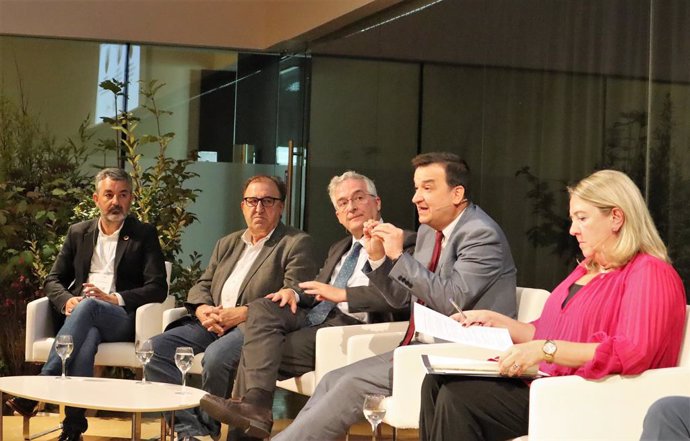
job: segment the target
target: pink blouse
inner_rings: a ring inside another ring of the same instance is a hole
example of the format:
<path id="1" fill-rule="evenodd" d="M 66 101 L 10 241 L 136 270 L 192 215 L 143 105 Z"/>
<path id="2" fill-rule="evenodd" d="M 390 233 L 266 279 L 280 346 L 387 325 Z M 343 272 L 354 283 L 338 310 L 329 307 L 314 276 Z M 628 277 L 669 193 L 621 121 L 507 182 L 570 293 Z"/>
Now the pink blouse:
<path id="1" fill-rule="evenodd" d="M 596 379 L 611 374 L 637 374 L 652 368 L 672 367 L 677 365 L 685 322 L 686 301 L 684 288 L 679 276 L 670 264 L 647 254 L 638 254 L 625 266 L 597 276 L 579 290 L 565 306 L 561 307 L 572 284 L 586 274 L 586 269 L 579 265 L 563 282 L 558 285 L 548 298 L 540 318 L 533 322 L 536 328 L 534 339 L 562 340 L 576 342 L 599 342 L 594 358 L 578 369 L 542 362 L 539 369 L 553 376 L 570 375 L 579 375 L 585 378 Z"/>

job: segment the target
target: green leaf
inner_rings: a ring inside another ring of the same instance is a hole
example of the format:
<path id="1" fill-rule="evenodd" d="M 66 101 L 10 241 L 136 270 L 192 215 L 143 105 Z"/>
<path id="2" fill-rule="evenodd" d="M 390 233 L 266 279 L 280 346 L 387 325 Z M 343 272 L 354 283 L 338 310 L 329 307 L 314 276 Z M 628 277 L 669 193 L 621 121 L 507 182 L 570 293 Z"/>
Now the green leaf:
<path id="1" fill-rule="evenodd" d="M 125 84 L 121 82 L 114 79 L 109 79 L 111 80 L 106 80 L 100 83 L 99 85 L 102 89 L 110 91 L 117 95 L 118 94 L 122 91 L 124 85 Z"/>

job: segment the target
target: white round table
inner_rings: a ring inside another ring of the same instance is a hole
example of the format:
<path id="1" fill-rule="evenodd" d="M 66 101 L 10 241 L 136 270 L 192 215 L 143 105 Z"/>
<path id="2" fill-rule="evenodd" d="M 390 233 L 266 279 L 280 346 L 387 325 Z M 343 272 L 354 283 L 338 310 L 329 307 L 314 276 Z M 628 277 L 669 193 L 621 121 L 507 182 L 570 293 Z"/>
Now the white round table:
<path id="1" fill-rule="evenodd" d="M 80 408 L 106 410 L 132 413 L 132 440 L 141 440 L 140 427 L 142 413 L 172 411 L 174 416 L 174 411 L 196 407 L 206 391 L 187 386 L 181 395 L 182 386 L 164 383 L 152 383 L 143 384 L 130 380 L 83 377 L 69 377 L 65 380 L 52 376 L 12 376 L 8 377 L 0 377 L 0 403 L 4 402 L 2 392 L 29 399 Z M 161 415 L 161 440 L 165 440 L 167 432 L 165 418 Z M 0 406 L 0 441 L 2 441 L 2 406 Z"/>

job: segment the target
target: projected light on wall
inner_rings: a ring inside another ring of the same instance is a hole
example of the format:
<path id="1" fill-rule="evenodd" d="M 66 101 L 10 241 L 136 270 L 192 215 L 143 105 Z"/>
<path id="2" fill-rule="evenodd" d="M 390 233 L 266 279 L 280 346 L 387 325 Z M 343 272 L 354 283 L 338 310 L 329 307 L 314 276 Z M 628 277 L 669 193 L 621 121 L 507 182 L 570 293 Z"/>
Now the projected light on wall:
<path id="1" fill-rule="evenodd" d="M 102 117 L 114 117 L 116 112 L 115 101 L 111 92 L 101 89 L 98 85 L 105 80 L 114 79 L 129 83 L 128 91 L 127 111 L 133 111 L 139 104 L 140 55 L 140 46 L 117 44 L 100 44 L 99 73 L 98 75 L 95 124 L 102 123 Z M 117 112 L 124 110 L 124 96 L 119 96 L 117 104 Z M 128 72 L 128 78 L 125 78 L 126 68 Z"/>

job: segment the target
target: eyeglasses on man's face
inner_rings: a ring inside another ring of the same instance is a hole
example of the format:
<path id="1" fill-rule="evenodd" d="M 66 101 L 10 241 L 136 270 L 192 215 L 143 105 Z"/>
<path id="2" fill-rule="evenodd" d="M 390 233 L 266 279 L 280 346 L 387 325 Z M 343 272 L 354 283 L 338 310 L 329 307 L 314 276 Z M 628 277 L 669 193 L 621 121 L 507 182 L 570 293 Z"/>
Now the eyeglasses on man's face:
<path id="1" fill-rule="evenodd" d="M 350 203 L 356 206 L 361 206 L 366 202 L 368 197 L 374 197 L 374 195 L 362 192 L 357 192 L 349 198 L 341 198 L 336 201 L 336 207 L 337 211 L 341 211 L 346 209 Z"/>
<path id="2" fill-rule="evenodd" d="M 273 207 L 277 202 L 282 201 L 282 199 L 268 196 L 263 198 L 251 197 L 245 197 L 242 199 L 245 204 L 250 207 L 256 207 L 260 202 L 263 207 Z"/>

